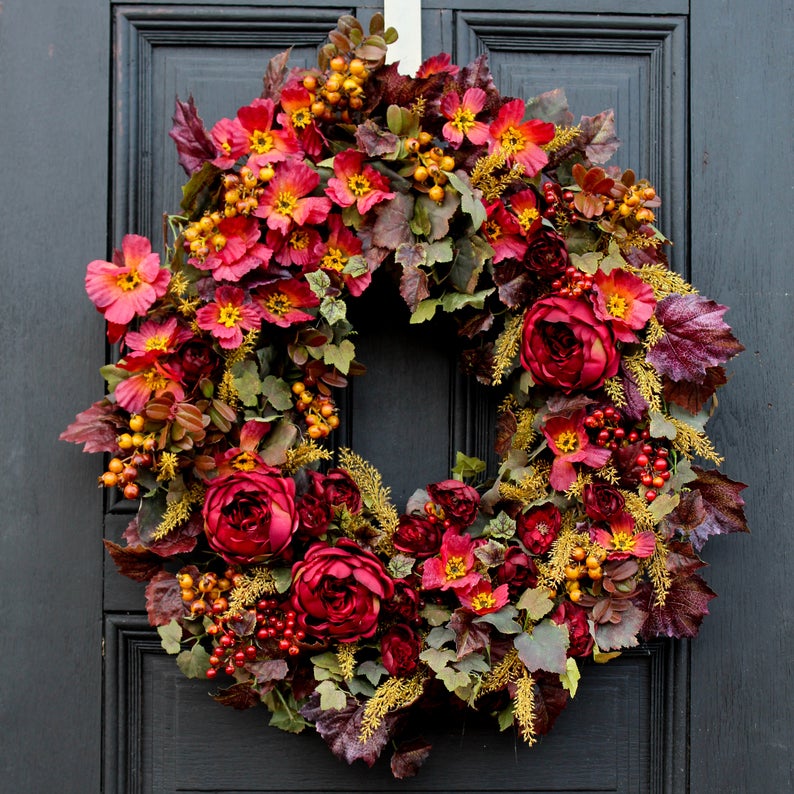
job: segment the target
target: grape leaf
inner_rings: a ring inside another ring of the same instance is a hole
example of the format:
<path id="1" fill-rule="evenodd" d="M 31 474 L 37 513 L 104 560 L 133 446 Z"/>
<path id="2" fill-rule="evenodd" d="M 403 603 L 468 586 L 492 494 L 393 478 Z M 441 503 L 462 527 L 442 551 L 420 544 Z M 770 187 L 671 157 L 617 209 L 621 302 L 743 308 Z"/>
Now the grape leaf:
<path id="1" fill-rule="evenodd" d="M 365 152 L 370 157 L 384 157 L 384 159 L 394 159 L 387 156 L 394 155 L 399 151 L 400 143 L 399 137 L 392 132 L 383 130 L 374 122 L 368 119 L 356 128 L 355 137 L 361 151 Z"/>
<path id="2" fill-rule="evenodd" d="M 547 588 L 528 588 L 521 596 L 518 601 L 516 606 L 520 609 L 526 610 L 528 615 L 531 620 L 536 621 L 544 617 L 555 606 L 549 596 L 549 592 Z"/>
<path id="3" fill-rule="evenodd" d="M 181 590 L 176 578 L 171 572 L 161 571 L 153 576 L 146 588 L 146 607 L 150 626 L 162 626 L 168 624 L 171 620 L 180 618 L 187 614 L 187 608 L 181 597 Z"/>
<path id="4" fill-rule="evenodd" d="M 657 304 L 656 317 L 666 333 L 648 352 L 647 360 L 660 374 L 665 375 L 675 381 L 691 381 L 701 384 L 706 378 L 708 368 L 723 363 L 744 349 L 731 332 L 730 327 L 721 319 L 727 308 L 696 294 L 681 295 L 675 293 L 665 298 Z"/>
<path id="5" fill-rule="evenodd" d="M 693 415 L 697 415 L 719 387 L 728 383 L 724 368 L 720 366 L 706 368 L 706 375 L 702 383 L 693 383 L 688 381 L 676 382 L 664 377 L 663 384 L 663 393 L 666 401 L 675 403 Z"/>
<path id="6" fill-rule="evenodd" d="M 179 163 L 189 176 L 200 170 L 205 162 L 215 157 L 215 147 L 202 119 L 198 114 L 193 97 L 190 95 L 186 103 L 177 99 L 175 112 L 172 118 L 174 125 L 168 135 L 175 141 L 178 155 Z"/>
<path id="7" fill-rule="evenodd" d="M 648 583 L 639 589 L 639 596 L 637 600 L 647 612 L 648 616 L 642 629 L 641 636 L 645 638 L 664 636 L 679 638 L 696 636 L 704 616 L 709 614 L 708 603 L 716 595 L 701 577 L 696 574 L 680 575 L 673 578 L 663 606 L 655 605 L 653 589 Z"/>
<path id="8" fill-rule="evenodd" d="M 637 637 L 643 627 L 648 614 L 629 602 L 627 608 L 620 613 L 620 623 L 614 623 L 596 624 L 595 629 L 595 639 L 599 648 L 603 651 L 619 650 L 623 648 L 634 647 L 639 644 Z"/>
<path id="9" fill-rule="evenodd" d="M 115 413 L 117 406 L 104 399 L 94 403 L 90 408 L 78 413 L 75 419 L 59 436 L 60 440 L 78 444 L 84 444 L 83 451 L 88 453 L 101 452 L 115 452 L 118 448 L 116 438 L 123 423 L 119 416 Z"/>
<path id="10" fill-rule="evenodd" d="M 571 698 L 575 697 L 578 687 L 578 683 L 581 677 L 581 675 L 576 662 L 574 658 L 570 657 L 567 660 L 567 669 L 566 673 L 560 675 L 560 681 L 563 688 L 569 691 Z"/>
<path id="11" fill-rule="evenodd" d="M 269 375 L 264 378 L 261 384 L 262 393 L 266 398 L 269 404 L 278 411 L 283 411 L 292 408 L 293 403 L 292 394 L 289 386 L 284 380 L 273 375 Z"/>
<path id="12" fill-rule="evenodd" d="M 291 46 L 269 60 L 267 68 L 263 77 L 263 90 L 261 96 L 263 98 L 271 98 L 275 103 L 279 101 L 286 76 L 288 72 L 288 64 L 292 50 Z"/>
<path id="13" fill-rule="evenodd" d="M 161 646 L 166 652 L 171 655 L 179 653 L 181 649 L 181 641 L 183 633 L 182 627 L 176 619 L 172 619 L 170 622 L 157 628 L 157 632 L 161 639 Z"/>
<path id="14" fill-rule="evenodd" d="M 432 745 L 423 739 L 419 738 L 408 742 L 401 743 L 393 753 L 390 764 L 393 776 L 397 779 L 403 779 L 415 776 L 421 766 L 428 758 Z"/>
<path id="15" fill-rule="evenodd" d="M 567 704 L 570 694 L 563 688 L 558 679 L 550 680 L 543 676 L 536 678 L 536 683 L 534 689 L 534 710 L 533 729 L 540 736 L 548 733 L 559 715 Z"/>
<path id="16" fill-rule="evenodd" d="M 493 626 L 502 634 L 507 635 L 518 634 L 522 632 L 522 626 L 516 622 L 517 611 L 510 603 L 495 612 L 485 614 L 474 619 L 474 624 L 485 623 Z"/>
<path id="17" fill-rule="evenodd" d="M 352 342 L 348 339 L 344 339 L 337 345 L 329 344 L 324 347 L 323 361 L 328 365 L 333 366 L 342 373 L 346 375 L 355 356 L 355 348 Z"/>
<path id="18" fill-rule="evenodd" d="M 418 268 L 427 263 L 427 251 L 426 246 L 422 243 L 416 243 L 412 244 L 401 244 L 395 253 L 395 261 L 402 265 L 404 269 L 411 268 Z"/>
<path id="19" fill-rule="evenodd" d="M 254 677 L 259 684 L 281 680 L 285 678 L 288 672 L 287 662 L 282 659 L 267 660 L 247 663 L 245 667 Z"/>
<path id="20" fill-rule="evenodd" d="M 412 265 L 404 265 L 400 281 L 400 293 L 408 306 L 412 313 L 416 312 L 420 302 L 429 296 L 428 281 L 427 274 L 419 268 Z"/>
<path id="21" fill-rule="evenodd" d="M 162 569 L 162 559 L 143 546 L 128 546 L 124 547 L 106 539 L 103 542 L 118 570 L 121 574 L 137 582 L 149 581 L 152 577 Z"/>
<path id="22" fill-rule="evenodd" d="M 230 706 L 238 710 L 243 710 L 257 706 L 260 702 L 259 694 L 253 689 L 250 683 L 239 682 L 212 695 L 214 700 L 224 705 Z"/>
<path id="23" fill-rule="evenodd" d="M 345 708 L 347 700 L 345 693 L 340 690 L 332 680 L 328 679 L 318 684 L 315 691 L 320 694 L 320 708 L 324 711 L 331 709 L 339 711 Z"/>
<path id="24" fill-rule="evenodd" d="M 185 650 L 178 654 L 176 661 L 182 673 L 188 678 L 205 678 L 207 669 L 210 667 L 209 660 L 209 654 L 203 646 L 196 642 L 190 650 Z"/>
<path id="25" fill-rule="evenodd" d="M 391 201 L 380 204 L 376 210 L 377 216 L 372 233 L 372 241 L 375 246 L 384 248 L 394 251 L 402 244 L 409 244 L 413 242 L 413 238 L 408 219 L 412 217 L 414 201 L 413 197 L 399 192 Z"/>
<path id="26" fill-rule="evenodd" d="M 448 625 L 455 632 L 456 650 L 456 658 L 460 659 L 468 654 L 488 647 L 490 639 L 490 631 L 488 626 L 473 622 L 476 616 L 467 610 L 458 609 L 453 612 Z"/>
<path id="27" fill-rule="evenodd" d="M 698 467 L 692 467 L 698 478 L 689 486 L 700 494 L 705 515 L 703 520 L 690 530 L 689 537 L 695 549 L 699 552 L 710 536 L 740 532 L 749 532 L 743 507 L 745 503 L 739 493 L 747 486 L 742 483 L 733 481 L 716 470 L 704 470 Z"/>
<path id="28" fill-rule="evenodd" d="M 448 691 L 453 692 L 460 688 L 468 686 L 471 682 L 470 676 L 467 673 L 459 671 L 451 667 L 445 667 L 436 673 L 436 678 L 443 682 Z"/>
<path id="29" fill-rule="evenodd" d="M 621 144 L 615 133 L 615 126 L 614 109 L 608 109 L 592 117 L 582 116 L 579 124 L 581 128 L 585 143 L 585 154 L 592 163 L 601 164 L 606 163 L 619 148 Z"/>
<path id="30" fill-rule="evenodd" d="M 566 656 L 566 651 L 569 646 L 568 628 L 564 625 L 558 625 L 549 620 L 545 620 L 535 626 L 531 634 L 524 632 L 517 636 L 513 642 L 521 660 L 530 672 L 542 670 L 559 674 L 565 673 L 567 669 Z"/>
<path id="31" fill-rule="evenodd" d="M 573 120 L 573 116 L 569 111 L 567 98 L 563 89 L 556 89 L 541 94 L 527 101 L 526 110 L 529 117 L 552 123 L 558 126 L 569 126 Z"/>

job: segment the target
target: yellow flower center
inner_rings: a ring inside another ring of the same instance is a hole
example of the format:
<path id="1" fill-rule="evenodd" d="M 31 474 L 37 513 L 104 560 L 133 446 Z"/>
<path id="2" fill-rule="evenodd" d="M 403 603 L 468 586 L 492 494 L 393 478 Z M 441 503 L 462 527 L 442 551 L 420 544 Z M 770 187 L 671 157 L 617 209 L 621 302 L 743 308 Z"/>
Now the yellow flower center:
<path id="1" fill-rule="evenodd" d="M 620 551 L 633 551 L 636 541 L 634 535 L 622 532 L 613 533 L 612 544 L 615 550 Z"/>
<path id="2" fill-rule="evenodd" d="M 265 307 L 268 312 L 274 316 L 283 317 L 292 309 L 292 303 L 287 295 L 279 291 L 274 293 L 267 298 L 265 302 Z"/>
<path id="3" fill-rule="evenodd" d="M 534 208 L 526 208 L 518 215 L 518 222 L 520 226 L 525 233 L 528 232 L 532 224 L 539 216 L 539 212 Z"/>
<path id="4" fill-rule="evenodd" d="M 169 380 L 156 369 L 148 369 L 143 375 L 144 381 L 147 387 L 152 391 L 157 391 L 166 388 Z"/>
<path id="5" fill-rule="evenodd" d="M 228 141 L 224 141 L 221 145 L 222 150 L 228 154 L 231 152 L 231 145 Z"/>
<path id="6" fill-rule="evenodd" d="M 303 129 L 309 125 L 312 122 L 313 118 L 309 108 L 304 107 L 299 109 L 292 113 L 291 118 L 293 126 L 297 129 Z"/>
<path id="7" fill-rule="evenodd" d="M 241 453 L 233 458 L 230 465 L 235 469 L 241 471 L 250 471 L 256 468 L 257 463 L 253 454 L 247 451 Z"/>
<path id="8" fill-rule="evenodd" d="M 628 303 L 624 298 L 616 294 L 614 294 L 609 297 L 606 307 L 609 314 L 621 320 L 626 315 L 628 308 Z"/>
<path id="9" fill-rule="evenodd" d="M 168 349 L 168 337 L 157 335 L 147 339 L 145 345 L 145 350 L 150 351 L 154 350 L 167 351 Z"/>
<path id="10" fill-rule="evenodd" d="M 371 191 L 371 185 L 368 179 L 362 174 L 356 174 L 348 178 L 348 189 L 357 197 L 362 197 Z"/>
<path id="11" fill-rule="evenodd" d="M 445 575 L 447 580 L 455 580 L 461 578 L 466 574 L 466 570 L 464 558 L 459 556 L 452 556 L 448 558 L 445 569 Z"/>
<path id="12" fill-rule="evenodd" d="M 267 154 L 273 147 L 273 137 L 269 132 L 265 131 L 255 130 L 249 137 L 251 151 L 257 154 Z"/>
<path id="13" fill-rule="evenodd" d="M 289 242 L 292 249 L 299 251 L 305 250 L 308 246 L 310 237 L 306 231 L 302 230 L 296 230 L 291 234 Z"/>
<path id="14" fill-rule="evenodd" d="M 501 146 L 507 156 L 516 152 L 521 151 L 525 148 L 525 139 L 523 134 L 511 125 L 501 136 Z"/>
<path id="15" fill-rule="evenodd" d="M 118 276 L 116 281 L 118 286 L 124 291 L 130 291 L 136 288 L 141 282 L 136 270 L 131 270 L 129 273 Z"/>
<path id="16" fill-rule="evenodd" d="M 555 444 L 560 452 L 567 454 L 575 451 L 578 449 L 579 443 L 577 434 L 571 430 L 565 430 L 556 437 Z"/>
<path id="17" fill-rule="evenodd" d="M 339 249 L 333 248 L 329 248 L 328 252 L 322 259 L 320 264 L 322 268 L 334 270 L 341 273 L 348 261 L 348 257 L 344 256 L 343 252 Z"/>
<path id="18" fill-rule="evenodd" d="M 218 323 L 225 325 L 228 329 L 235 326 L 241 321 L 241 314 L 238 306 L 222 306 L 219 312 Z"/>
<path id="19" fill-rule="evenodd" d="M 464 107 L 459 107 L 455 112 L 453 119 L 450 122 L 451 126 L 459 132 L 464 135 L 474 126 L 475 120 L 474 115 L 471 110 Z"/>
<path id="20" fill-rule="evenodd" d="M 472 607 L 474 611 L 479 611 L 492 608 L 495 606 L 496 602 L 495 598 L 492 593 L 479 593 L 472 598 Z"/>
<path id="21" fill-rule="evenodd" d="M 502 235 L 502 228 L 498 221 L 493 219 L 486 222 L 486 233 L 490 239 L 494 240 L 498 240 Z"/>
<path id="22" fill-rule="evenodd" d="M 274 203 L 274 209 L 276 213 L 291 217 L 294 210 L 297 204 L 297 198 L 294 194 L 284 191 L 279 194 Z"/>
<path id="23" fill-rule="evenodd" d="M 535 527 L 536 531 L 542 536 L 547 535 L 551 528 L 544 522 L 538 522 Z"/>

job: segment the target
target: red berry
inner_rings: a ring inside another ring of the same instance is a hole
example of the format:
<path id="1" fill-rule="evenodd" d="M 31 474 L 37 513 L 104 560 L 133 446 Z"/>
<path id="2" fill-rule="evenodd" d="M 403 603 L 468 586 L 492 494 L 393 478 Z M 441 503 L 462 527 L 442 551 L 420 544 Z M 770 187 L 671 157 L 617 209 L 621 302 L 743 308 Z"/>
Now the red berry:
<path id="1" fill-rule="evenodd" d="M 656 491 L 650 489 L 646 491 L 645 495 L 646 501 L 650 502 L 654 501 L 657 495 Z"/>
<path id="2" fill-rule="evenodd" d="M 671 472 L 668 470 L 661 472 L 660 477 L 665 481 L 669 480 L 671 476 Z"/>
<path id="3" fill-rule="evenodd" d="M 663 458 L 657 458 L 653 464 L 653 468 L 657 471 L 662 472 L 660 471 L 665 471 L 668 467 L 668 462 Z"/>
<path id="4" fill-rule="evenodd" d="M 211 667 L 207 669 L 205 674 L 207 678 L 212 679 L 214 679 L 217 675 L 217 669 Z"/>
<path id="5" fill-rule="evenodd" d="M 286 639 L 283 639 L 279 641 L 279 649 L 283 651 L 286 651 L 291 645 L 290 641 Z"/>
<path id="6" fill-rule="evenodd" d="M 301 652 L 299 647 L 294 645 L 290 645 L 288 649 L 288 653 L 293 656 L 297 654 Z"/>
<path id="7" fill-rule="evenodd" d="M 641 475 L 641 481 L 644 486 L 649 487 L 651 486 L 653 479 L 652 475 L 646 472 Z"/>
<path id="8" fill-rule="evenodd" d="M 647 455 L 643 453 L 637 456 L 636 461 L 636 465 L 641 467 L 645 467 L 648 463 L 649 459 Z"/>
<path id="9" fill-rule="evenodd" d="M 236 669 L 234 664 L 227 664 L 224 669 L 224 671 L 228 676 L 234 675 Z"/>

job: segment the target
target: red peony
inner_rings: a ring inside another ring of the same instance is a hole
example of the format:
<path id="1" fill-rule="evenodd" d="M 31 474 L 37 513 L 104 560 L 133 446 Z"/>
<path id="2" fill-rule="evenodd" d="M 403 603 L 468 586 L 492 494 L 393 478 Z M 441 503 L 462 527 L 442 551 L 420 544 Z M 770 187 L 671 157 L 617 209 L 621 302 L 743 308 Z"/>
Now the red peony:
<path id="1" fill-rule="evenodd" d="M 362 508 L 361 494 L 357 486 L 346 470 L 337 468 L 329 470 L 323 481 L 325 497 L 331 505 L 338 506 L 344 505 L 351 514 L 357 514 Z"/>
<path id="2" fill-rule="evenodd" d="M 551 620 L 558 625 L 566 625 L 569 632 L 569 647 L 566 655 L 581 657 L 588 656 L 593 650 L 594 640 L 591 634 L 586 610 L 568 601 L 563 601 L 551 614 Z"/>
<path id="3" fill-rule="evenodd" d="M 433 502 L 442 508 L 444 514 L 444 518 L 450 521 L 452 525 L 458 528 L 463 528 L 470 525 L 476 517 L 480 500 L 480 495 L 474 488 L 457 480 L 451 479 L 426 486 L 428 493 Z"/>
<path id="4" fill-rule="evenodd" d="M 528 248 L 523 259 L 524 265 L 530 270 L 544 277 L 554 278 L 567 269 L 570 263 L 569 255 L 564 239 L 559 234 L 545 226 L 539 226 L 528 238 Z"/>
<path id="5" fill-rule="evenodd" d="M 294 479 L 280 477 L 276 469 L 241 471 L 211 481 L 207 489 L 202 513 L 209 546 L 228 562 L 245 564 L 262 561 L 280 555 L 286 550 L 297 527 L 298 518 L 294 503 L 295 491 Z"/>
<path id="6" fill-rule="evenodd" d="M 587 516 L 595 521 L 607 521 L 623 511 L 625 504 L 625 500 L 622 494 L 616 489 L 603 483 L 588 483 L 583 490 L 582 499 Z"/>
<path id="7" fill-rule="evenodd" d="M 404 624 L 397 624 L 388 630 L 381 639 L 381 652 L 383 665 L 391 676 L 400 677 L 410 675 L 416 670 L 419 653 L 421 649 L 421 641 L 412 628 Z"/>
<path id="8" fill-rule="evenodd" d="M 341 642 L 353 642 L 359 639 L 372 637 L 376 631 L 382 602 L 392 598 L 394 591 L 393 581 L 380 561 L 374 554 L 364 550 L 351 540 L 341 539 L 334 548 L 320 541 L 311 546 L 304 559 L 293 566 L 292 603 L 300 628 L 317 639 Z"/>
<path id="9" fill-rule="evenodd" d="M 399 521 L 399 525 L 393 536 L 393 545 L 396 550 L 419 559 L 430 557 L 438 553 L 441 545 L 442 535 L 441 528 L 437 522 L 429 520 L 421 516 L 409 515 L 401 515 Z"/>
<path id="10" fill-rule="evenodd" d="M 525 315 L 522 344 L 520 353 L 522 366 L 531 374 L 536 383 L 558 388 L 567 393 L 577 390 L 589 390 L 601 387 L 605 379 L 615 375 L 620 364 L 613 333 L 609 326 L 597 318 L 588 301 L 558 296 L 551 296 L 538 301 Z"/>
<path id="11" fill-rule="evenodd" d="M 510 546 L 506 549 L 504 563 L 496 570 L 495 579 L 498 584 L 508 584 L 510 596 L 517 597 L 526 587 L 534 587 L 537 582 L 537 569 L 534 560 L 517 546 Z"/>
<path id="12" fill-rule="evenodd" d="M 526 548 L 534 555 L 544 554 L 549 548 L 559 533 L 561 522 L 561 515 L 559 510 L 553 503 L 546 503 L 519 515 L 516 521 L 517 525 L 516 530 L 519 538 Z"/>

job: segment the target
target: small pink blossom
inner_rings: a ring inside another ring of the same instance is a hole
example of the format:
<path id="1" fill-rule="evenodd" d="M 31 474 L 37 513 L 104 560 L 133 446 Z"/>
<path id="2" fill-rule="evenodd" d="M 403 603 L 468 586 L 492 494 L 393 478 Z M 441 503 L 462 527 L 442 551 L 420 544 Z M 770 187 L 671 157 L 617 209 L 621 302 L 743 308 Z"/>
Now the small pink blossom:
<path id="1" fill-rule="evenodd" d="M 265 321 L 286 328 L 296 323 L 314 320 L 314 316 L 301 309 L 318 306 L 320 301 L 305 281 L 294 279 L 284 279 L 259 288 L 252 295 L 253 299 L 261 311 L 261 315 Z"/>
<path id="2" fill-rule="evenodd" d="M 338 206 L 347 207 L 355 204 L 359 213 L 363 215 L 377 203 L 394 198 L 395 194 L 388 191 L 389 181 L 371 166 L 364 163 L 366 157 L 363 153 L 351 149 L 338 153 L 334 159 L 334 171 L 337 177 L 329 179 L 326 193 Z"/>
<path id="3" fill-rule="evenodd" d="M 209 239 L 210 253 L 204 258 L 192 254 L 188 260 L 190 264 L 200 269 L 212 271 L 213 278 L 217 281 L 225 281 L 236 282 L 244 275 L 268 263 L 272 255 L 272 250 L 259 241 L 261 234 L 259 225 L 254 219 L 243 216 L 237 216 L 222 219 L 218 225 L 217 232 Z"/>
<path id="4" fill-rule="evenodd" d="M 439 556 L 425 560 L 423 568 L 422 589 L 429 590 L 435 589 L 465 591 L 477 584 L 483 578 L 473 569 L 476 561 L 473 551 L 476 545 L 471 537 L 465 534 L 459 535 L 453 532 L 447 532 L 443 538 Z"/>
<path id="5" fill-rule="evenodd" d="M 483 231 L 488 242 L 494 251 L 493 262 L 496 263 L 509 258 L 521 260 L 526 252 L 528 245 L 522 234 L 521 226 L 516 218 L 509 212 L 501 201 L 496 201 L 487 207 L 487 219 L 483 225 Z"/>
<path id="6" fill-rule="evenodd" d="M 468 590 L 457 593 L 462 605 L 480 615 L 492 613 L 497 611 L 507 604 L 509 597 L 509 584 L 503 583 L 494 590 L 491 583 L 483 579 Z"/>
<path id="7" fill-rule="evenodd" d="M 490 134 L 488 125 L 480 121 L 476 121 L 476 116 L 484 107 L 487 95 L 481 88 L 474 87 L 467 89 L 461 99 L 456 91 L 451 91 L 443 96 L 440 105 L 441 114 L 448 120 L 442 129 L 443 136 L 457 148 L 462 144 L 465 138 L 475 144 L 481 145 L 488 141 Z"/>
<path id="8" fill-rule="evenodd" d="M 184 390 L 180 382 L 178 371 L 154 358 L 150 352 L 137 359 L 128 358 L 119 362 L 118 368 L 136 373 L 116 384 L 114 392 L 115 399 L 120 406 L 131 413 L 141 413 L 149 399 L 171 393 L 177 401 L 184 398 Z"/>
<path id="9" fill-rule="evenodd" d="M 615 268 L 608 275 L 599 270 L 595 275 L 594 290 L 595 297 L 594 310 L 597 317 L 610 323 L 616 339 L 627 342 L 637 342 L 635 331 L 643 328 L 653 314 L 657 304 L 652 287 L 634 275 L 620 268 Z"/>
<path id="10" fill-rule="evenodd" d="M 647 530 L 637 533 L 635 531 L 635 522 L 632 516 L 626 512 L 621 512 L 610 520 L 610 532 L 600 528 L 591 529 L 591 536 L 594 541 L 608 551 L 608 560 L 625 560 L 632 556 L 639 558 L 648 558 L 655 552 L 656 538 L 653 531 Z"/>
<path id="11" fill-rule="evenodd" d="M 576 472 L 573 463 L 582 463 L 590 467 L 599 468 L 607 462 L 611 455 L 611 450 L 591 445 L 585 430 L 584 420 L 586 413 L 584 409 L 579 409 L 569 416 L 555 415 L 547 417 L 541 428 L 547 440 L 549 448 L 555 456 L 550 473 L 550 484 L 556 491 L 565 491 L 576 481 Z"/>
<path id="12" fill-rule="evenodd" d="M 266 220 L 268 227 L 287 235 L 294 225 L 319 224 L 324 222 L 331 208 L 331 201 L 326 197 L 315 197 L 309 196 L 319 183 L 319 174 L 303 162 L 290 162 L 279 169 L 266 187 L 253 214 Z"/>
<path id="13" fill-rule="evenodd" d="M 345 225 L 340 216 L 335 214 L 328 217 L 327 226 L 330 231 L 329 236 L 321 251 L 318 263 L 320 268 L 327 272 L 333 281 L 339 284 L 344 283 L 351 295 L 356 297 L 362 294 L 371 282 L 372 274 L 362 254 L 362 243 L 359 237 L 352 233 Z M 361 265 L 360 273 L 354 274 L 347 272 L 356 263 Z"/>
<path id="14" fill-rule="evenodd" d="M 196 323 L 202 329 L 210 332 L 224 349 L 238 348 L 243 341 L 243 331 L 251 330 L 259 327 L 262 315 L 260 310 L 254 303 L 244 303 L 245 293 L 241 288 L 223 285 L 215 290 L 215 301 L 204 306 L 196 312 Z"/>
<path id="15" fill-rule="evenodd" d="M 514 99 L 502 106 L 495 120 L 490 127 L 491 142 L 489 144 L 489 153 L 504 152 L 508 164 L 519 163 L 524 166 L 526 177 L 533 177 L 548 163 L 548 157 L 541 147 L 552 140 L 555 133 L 554 124 L 534 119 L 524 122 L 525 102 L 520 99 Z"/>
<path id="16" fill-rule="evenodd" d="M 285 267 L 296 265 L 303 269 L 312 269 L 318 262 L 322 253 L 323 244 L 320 234 L 316 229 L 306 226 L 300 226 L 291 229 L 286 235 L 276 230 L 269 230 L 267 236 L 267 243 L 273 248 L 275 260 L 281 265 Z"/>

